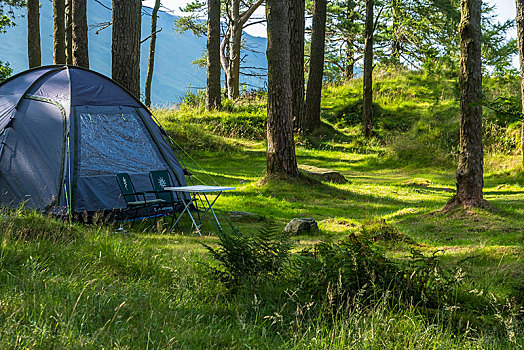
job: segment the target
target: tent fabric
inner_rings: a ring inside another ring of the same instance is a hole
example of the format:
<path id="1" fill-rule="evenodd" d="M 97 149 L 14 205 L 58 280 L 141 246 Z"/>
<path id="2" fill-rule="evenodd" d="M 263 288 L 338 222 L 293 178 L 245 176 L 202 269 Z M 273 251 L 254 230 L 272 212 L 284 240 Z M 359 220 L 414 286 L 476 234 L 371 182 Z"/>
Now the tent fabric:
<path id="1" fill-rule="evenodd" d="M 122 87 L 110 79 L 90 70 L 72 66 L 47 66 L 23 72 L 0 84 L 0 207 L 15 207 L 22 204 L 29 208 L 57 213 L 106 211 L 124 208 L 126 203 L 121 197 L 114 174 L 121 172 L 129 173 L 137 191 L 151 190 L 149 172 L 155 170 L 168 170 L 178 186 L 186 185 L 183 169 L 164 137 L 165 132 L 155 123 L 149 110 Z"/>

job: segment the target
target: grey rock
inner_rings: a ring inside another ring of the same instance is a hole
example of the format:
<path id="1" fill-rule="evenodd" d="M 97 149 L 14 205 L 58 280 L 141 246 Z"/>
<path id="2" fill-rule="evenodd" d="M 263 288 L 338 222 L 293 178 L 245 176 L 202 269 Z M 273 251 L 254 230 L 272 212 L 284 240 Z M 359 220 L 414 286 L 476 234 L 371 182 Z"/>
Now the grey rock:
<path id="1" fill-rule="evenodd" d="M 314 218 L 294 218 L 285 226 L 284 232 L 291 235 L 297 235 L 309 233 L 314 233 L 318 232 L 318 224 Z"/>

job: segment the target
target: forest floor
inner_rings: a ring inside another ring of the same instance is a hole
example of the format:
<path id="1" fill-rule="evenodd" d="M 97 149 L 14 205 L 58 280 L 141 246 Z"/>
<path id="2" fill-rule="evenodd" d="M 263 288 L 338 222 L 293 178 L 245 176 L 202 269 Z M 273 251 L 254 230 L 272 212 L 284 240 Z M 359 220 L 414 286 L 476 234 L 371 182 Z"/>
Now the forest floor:
<path id="1" fill-rule="evenodd" d="M 464 303 L 448 304 L 429 313 L 416 305 L 356 304 L 335 319 L 314 312 L 315 306 L 297 299 L 297 289 L 273 285 L 230 291 L 216 279 L 207 266 L 216 264 L 202 243 L 213 245 L 218 242 L 216 226 L 210 216 L 204 220 L 202 238 L 191 231 L 188 217 L 183 219 L 178 232 L 169 233 L 161 221 L 156 232 L 143 225 L 132 229 L 126 224 L 129 235 L 115 232 L 119 225 L 99 221 L 89 225 L 64 223 L 26 210 L 4 211 L 0 215 L 0 348 L 25 349 L 93 348 L 100 349 L 214 349 L 233 348 L 339 349 L 346 348 L 371 349 L 516 349 L 524 347 L 524 173 L 517 168 L 500 166 L 501 156 L 487 156 L 484 193 L 492 208 L 488 210 L 456 210 L 444 213 L 440 211 L 455 192 L 454 167 L 440 162 L 421 164 L 415 159 L 412 165 L 386 160 L 388 151 L 383 145 L 366 143 L 326 122 L 324 136 L 297 140 L 297 163 L 340 171 L 349 182 L 342 184 L 308 181 L 271 180 L 262 184 L 265 166 L 265 143 L 255 137 L 224 137 L 202 130 L 169 111 L 157 111 L 160 119 L 170 133 L 177 132 L 181 143 L 185 132 L 196 139 L 182 156 L 198 184 L 235 186 L 237 190 L 224 193 L 214 206 L 226 233 L 234 227 L 245 234 L 258 230 L 269 220 L 279 231 L 294 217 L 314 217 L 319 223 L 320 232 L 291 238 L 293 253 L 323 241 L 335 242 L 361 232 L 364 223 L 374 218 L 383 219 L 406 239 L 402 242 L 382 246 L 389 258 L 404 259 L 417 250 L 428 256 L 435 254 L 444 267 L 460 272 L 462 281 L 459 288 L 468 300 Z M 257 216 L 243 219 L 230 218 L 231 211 L 247 211 Z M 503 164 L 516 164 L 518 156 L 504 156 Z M 257 125 L 243 130 L 247 133 L 264 129 Z M 209 147 L 192 146 L 199 142 L 215 146 Z"/>

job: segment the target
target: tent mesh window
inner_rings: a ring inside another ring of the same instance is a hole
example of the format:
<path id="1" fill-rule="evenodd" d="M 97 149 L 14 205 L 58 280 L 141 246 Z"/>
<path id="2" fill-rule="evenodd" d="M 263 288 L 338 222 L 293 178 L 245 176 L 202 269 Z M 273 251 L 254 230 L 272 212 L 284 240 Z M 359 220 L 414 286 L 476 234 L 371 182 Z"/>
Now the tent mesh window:
<path id="1" fill-rule="evenodd" d="M 84 176 L 109 175 L 121 172 L 136 173 L 147 173 L 152 169 L 165 169 L 166 165 L 154 147 L 154 143 L 143 126 L 138 115 L 133 113 L 101 114 L 84 113 L 79 115 L 80 156 L 79 175 Z"/>

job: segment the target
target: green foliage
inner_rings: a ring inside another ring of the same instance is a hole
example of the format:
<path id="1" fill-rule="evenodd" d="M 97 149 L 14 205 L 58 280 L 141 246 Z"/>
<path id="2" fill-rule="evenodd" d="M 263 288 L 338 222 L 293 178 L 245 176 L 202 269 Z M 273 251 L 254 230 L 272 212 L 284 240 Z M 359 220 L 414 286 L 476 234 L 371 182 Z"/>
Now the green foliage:
<path id="1" fill-rule="evenodd" d="M 6 62 L 0 61 L 0 82 L 10 77 L 12 73 L 12 67 L 11 69 L 8 62 Z"/>
<path id="2" fill-rule="evenodd" d="M 223 283 L 228 289 L 234 292 L 248 283 L 258 285 L 263 284 L 276 279 L 284 273 L 289 257 L 291 247 L 288 235 L 278 232 L 277 227 L 272 223 L 268 222 L 253 234 L 243 234 L 233 227 L 231 233 L 221 232 L 217 234 L 219 240 L 217 249 L 202 243 L 214 259 L 219 265 L 215 267 L 208 264 L 213 276 Z"/>
<path id="3" fill-rule="evenodd" d="M 395 301 L 402 300 L 406 303 L 434 307 L 442 306 L 445 302 L 452 301 L 459 283 L 462 277 L 442 267 L 435 253 L 428 258 L 414 249 L 406 263 L 395 261 L 386 257 L 383 251 L 369 239 L 369 230 L 358 236 L 352 234 L 337 243 L 323 242 L 316 245 L 313 250 L 307 249 L 302 251 L 298 263 L 300 290 L 314 299 L 322 299 L 327 296 L 331 299 L 330 303 L 335 308 L 339 308 L 348 303 L 353 303 L 357 297 L 359 303 L 372 303 L 391 295 Z"/>
<path id="4" fill-rule="evenodd" d="M 360 236 L 364 238 L 373 242 L 384 242 L 388 243 L 407 242 L 411 242 L 411 240 L 401 233 L 398 229 L 391 225 L 386 223 L 385 219 L 375 217 L 364 221 L 360 232 Z"/>

